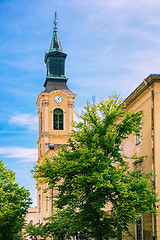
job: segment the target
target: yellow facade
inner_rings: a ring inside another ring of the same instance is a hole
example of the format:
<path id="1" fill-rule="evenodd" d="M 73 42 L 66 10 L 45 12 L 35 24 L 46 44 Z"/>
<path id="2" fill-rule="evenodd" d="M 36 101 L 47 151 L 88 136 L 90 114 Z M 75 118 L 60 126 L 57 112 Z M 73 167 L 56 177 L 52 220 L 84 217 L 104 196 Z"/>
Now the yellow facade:
<path id="1" fill-rule="evenodd" d="M 69 91 L 65 89 L 63 90 L 56 90 L 49 92 L 42 92 L 38 97 L 37 104 L 38 108 L 39 120 L 39 129 L 38 150 L 38 162 L 39 164 L 44 155 L 48 155 L 52 154 L 53 155 L 57 154 L 57 150 L 60 144 L 66 145 L 72 129 L 71 123 L 73 119 L 74 99 L 76 95 Z M 52 205 L 52 201 L 54 197 L 54 192 L 50 190 L 46 194 L 42 191 L 48 186 L 44 185 L 40 185 L 42 186 L 37 186 L 37 201 L 38 221 L 43 222 L 43 218 L 48 217 L 52 214 L 53 209 Z M 63 112 L 63 130 L 54 130 L 53 121 L 54 123 L 53 116 L 55 109 L 61 109 Z M 56 102 L 55 99 L 56 96 L 61 96 L 63 100 L 59 103 Z M 54 146 L 54 150 L 51 150 L 49 146 Z"/>
<path id="2" fill-rule="evenodd" d="M 140 110 L 143 114 L 142 133 L 141 139 L 136 137 L 135 135 L 130 136 L 124 143 L 124 153 L 130 157 L 132 157 L 135 153 L 138 157 L 142 156 L 146 156 L 142 162 L 137 162 L 132 159 L 129 160 L 129 164 L 131 169 L 140 168 L 144 173 L 155 172 L 156 176 L 154 180 L 154 184 L 156 188 L 156 192 L 160 194 L 160 147 L 160 75 L 151 75 L 143 81 L 138 87 L 138 88 L 134 91 L 127 97 L 125 101 L 128 111 L 139 112 Z M 156 240 L 160 240 L 160 216 L 158 215 L 156 216 L 152 214 L 144 214 L 142 217 L 142 232 L 141 232 L 143 240 L 150 240 L 154 239 Z M 136 235 L 136 226 L 131 226 L 132 233 L 135 234 L 135 238 L 129 238 L 132 239 L 138 239 Z M 160 207 L 158 202 L 155 207 L 158 213 Z"/>

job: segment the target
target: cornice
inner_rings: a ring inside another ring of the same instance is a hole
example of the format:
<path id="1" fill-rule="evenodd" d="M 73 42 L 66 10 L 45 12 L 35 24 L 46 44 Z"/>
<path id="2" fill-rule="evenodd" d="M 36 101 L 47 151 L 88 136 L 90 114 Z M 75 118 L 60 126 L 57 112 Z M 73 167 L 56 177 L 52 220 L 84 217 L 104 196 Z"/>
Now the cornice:
<path id="1" fill-rule="evenodd" d="M 146 78 L 145 78 L 143 82 L 127 97 L 124 101 L 126 105 L 127 106 L 128 106 L 142 93 L 149 87 L 151 87 L 151 84 L 152 86 L 155 82 L 159 82 L 160 84 L 160 74 L 151 74 Z"/>

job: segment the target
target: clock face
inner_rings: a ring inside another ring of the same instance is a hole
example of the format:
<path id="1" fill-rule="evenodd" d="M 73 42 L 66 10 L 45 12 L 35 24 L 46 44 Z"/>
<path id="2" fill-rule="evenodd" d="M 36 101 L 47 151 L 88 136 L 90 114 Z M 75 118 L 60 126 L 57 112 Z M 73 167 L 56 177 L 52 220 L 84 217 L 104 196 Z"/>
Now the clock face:
<path id="1" fill-rule="evenodd" d="M 63 99 L 61 95 L 56 95 L 54 98 L 55 102 L 57 103 L 61 103 Z"/>

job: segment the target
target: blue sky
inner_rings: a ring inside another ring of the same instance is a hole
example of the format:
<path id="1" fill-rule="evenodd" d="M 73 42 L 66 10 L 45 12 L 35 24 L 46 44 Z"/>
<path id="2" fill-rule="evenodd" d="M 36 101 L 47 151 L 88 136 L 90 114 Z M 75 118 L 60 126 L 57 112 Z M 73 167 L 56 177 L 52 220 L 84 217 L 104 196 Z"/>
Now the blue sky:
<path id="1" fill-rule="evenodd" d="M 39 93 L 44 90 L 43 85 L 46 74 L 46 70 L 44 62 L 44 54 L 48 51 L 52 35 L 53 29 L 54 12 L 57 11 L 58 23 L 58 30 L 63 50 L 67 54 L 66 67 L 66 76 L 69 78 L 68 83 L 69 88 L 77 94 L 75 102 L 75 112 L 81 113 L 82 106 L 95 95 L 97 101 L 107 98 L 116 93 L 124 100 L 150 73 L 160 74 L 160 1 L 154 0 L 91 0 L 33 0 L 0 0 L 0 157 L 4 162 L 6 166 L 16 172 L 16 178 L 20 185 L 29 189 L 36 205 L 36 197 L 35 182 L 32 177 L 30 172 L 37 159 L 38 122 L 36 101 Z"/>

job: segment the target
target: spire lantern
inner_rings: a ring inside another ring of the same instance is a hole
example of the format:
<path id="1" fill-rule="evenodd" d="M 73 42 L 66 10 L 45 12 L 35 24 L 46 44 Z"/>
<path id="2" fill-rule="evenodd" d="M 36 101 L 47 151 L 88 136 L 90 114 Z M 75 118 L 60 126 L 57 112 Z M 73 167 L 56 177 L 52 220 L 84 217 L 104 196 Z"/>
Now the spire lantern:
<path id="1" fill-rule="evenodd" d="M 45 61 L 47 70 L 47 74 L 46 79 L 44 85 L 45 88 L 46 86 L 46 91 L 49 91 L 60 87 L 60 85 L 65 85 L 62 87 L 66 87 L 67 77 L 66 79 L 65 72 L 65 60 L 67 56 L 67 54 L 63 53 L 60 41 L 58 34 L 57 27 L 57 15 L 55 11 L 54 27 L 53 34 L 49 50 L 49 52 L 45 54 Z M 53 86 L 51 87 L 47 88 L 49 87 L 47 86 Z"/>

